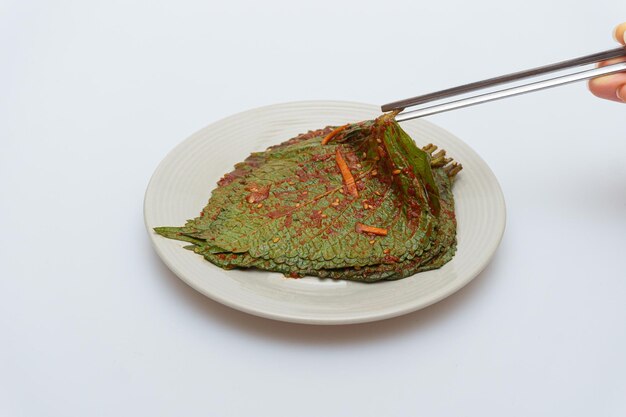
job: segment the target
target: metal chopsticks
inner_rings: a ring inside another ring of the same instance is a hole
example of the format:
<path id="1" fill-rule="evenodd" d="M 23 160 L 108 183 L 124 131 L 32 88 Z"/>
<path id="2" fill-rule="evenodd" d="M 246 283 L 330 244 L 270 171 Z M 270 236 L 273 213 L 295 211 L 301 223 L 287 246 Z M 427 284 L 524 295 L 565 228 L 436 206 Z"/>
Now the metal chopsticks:
<path id="1" fill-rule="evenodd" d="M 591 64 L 617 57 L 626 57 L 626 48 L 621 47 L 607 51 L 593 54 L 544 66 L 471 83 L 411 98 L 390 103 L 381 106 L 383 112 L 398 110 L 403 110 L 396 117 L 397 122 L 403 121 L 496 100 L 562 85 L 619 72 L 626 71 L 626 62 L 609 65 L 559 76 L 514 87 L 506 88 L 461 99 L 446 102 L 442 104 L 432 105 L 412 110 L 404 111 L 409 107 L 427 103 L 499 85 L 568 69 L 579 66 Z"/>

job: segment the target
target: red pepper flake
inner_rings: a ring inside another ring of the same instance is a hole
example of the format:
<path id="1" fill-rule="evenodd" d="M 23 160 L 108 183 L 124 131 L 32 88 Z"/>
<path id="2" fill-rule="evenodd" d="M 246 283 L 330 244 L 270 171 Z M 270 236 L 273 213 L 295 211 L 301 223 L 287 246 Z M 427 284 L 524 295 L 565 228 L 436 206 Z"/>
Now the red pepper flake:
<path id="1" fill-rule="evenodd" d="M 348 192 L 355 197 L 358 197 L 358 191 L 355 182 L 354 178 L 342 155 L 338 147 L 336 153 L 336 161 L 341 173 Z"/>
<path id="2" fill-rule="evenodd" d="M 374 234 L 380 236 L 387 236 L 387 229 L 371 226 L 365 225 L 361 223 L 356 223 L 355 229 L 357 233 L 369 233 Z"/>
<path id="3" fill-rule="evenodd" d="M 401 173 L 402 171 L 400 169 L 396 169 L 392 171 L 392 173 L 393 175 L 397 175 Z"/>
<path id="4" fill-rule="evenodd" d="M 400 260 L 398 257 L 390 255 L 386 255 L 383 259 L 383 262 L 389 264 L 391 264 L 399 262 Z"/>
<path id="5" fill-rule="evenodd" d="M 346 124 L 335 129 L 325 136 L 321 143 L 321 145 L 325 145 L 334 137 L 339 133 L 344 130 L 348 127 L 350 126 L 350 124 Z"/>
<path id="6" fill-rule="evenodd" d="M 250 193 L 246 199 L 249 204 L 258 203 L 268 198 L 271 185 L 260 187 L 253 186 L 249 188 Z"/>

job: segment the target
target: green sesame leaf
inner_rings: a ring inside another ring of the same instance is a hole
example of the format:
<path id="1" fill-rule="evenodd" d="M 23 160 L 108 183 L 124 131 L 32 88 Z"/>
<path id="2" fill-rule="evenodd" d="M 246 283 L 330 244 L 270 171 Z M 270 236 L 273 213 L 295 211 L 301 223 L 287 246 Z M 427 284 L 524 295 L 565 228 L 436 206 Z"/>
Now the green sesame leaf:
<path id="1" fill-rule="evenodd" d="M 159 227 L 154 230 L 165 237 L 184 241 L 193 244 L 187 247 L 221 268 L 255 268 L 281 272 L 290 276 L 311 275 L 368 282 L 402 278 L 420 271 L 437 268 L 450 260 L 456 249 L 456 224 L 452 191 L 452 180 L 460 168 L 440 153 L 433 155 L 434 146 L 420 149 L 395 121 L 390 113 L 375 120 L 352 124 L 338 129 L 328 143 L 322 144 L 323 139 L 334 129 L 326 128 L 300 135 L 281 144 L 251 155 L 220 180 L 201 216 L 188 221 L 183 227 Z M 348 175 L 339 168 L 343 161 Z"/>

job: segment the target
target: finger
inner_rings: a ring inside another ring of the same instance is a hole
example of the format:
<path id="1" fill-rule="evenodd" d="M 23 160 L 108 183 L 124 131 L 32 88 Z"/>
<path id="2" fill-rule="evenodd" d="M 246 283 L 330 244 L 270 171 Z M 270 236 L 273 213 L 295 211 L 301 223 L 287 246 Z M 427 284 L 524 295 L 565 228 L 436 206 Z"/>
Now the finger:
<path id="1" fill-rule="evenodd" d="M 625 102 L 621 97 L 626 98 L 626 73 L 618 73 L 610 75 L 596 78 L 589 81 L 589 88 L 593 94 L 598 97 L 619 102 Z"/>
<path id="2" fill-rule="evenodd" d="M 598 63 L 597 67 L 602 67 L 626 61 L 626 57 L 617 57 L 619 58 L 614 58 Z"/>
<path id="3" fill-rule="evenodd" d="M 614 34 L 614 38 L 620 43 L 624 45 L 626 45 L 626 22 L 619 24 L 615 29 Z"/>
<path id="4" fill-rule="evenodd" d="M 589 81 L 588 85 L 591 92 L 598 97 L 619 102 L 626 102 L 626 73 L 618 73 L 593 79 Z M 622 44 L 626 46 L 626 21 L 616 27 L 613 34 L 615 39 Z M 626 61 L 626 57 L 620 57 L 598 63 L 597 67 L 602 67 L 613 64 Z"/>

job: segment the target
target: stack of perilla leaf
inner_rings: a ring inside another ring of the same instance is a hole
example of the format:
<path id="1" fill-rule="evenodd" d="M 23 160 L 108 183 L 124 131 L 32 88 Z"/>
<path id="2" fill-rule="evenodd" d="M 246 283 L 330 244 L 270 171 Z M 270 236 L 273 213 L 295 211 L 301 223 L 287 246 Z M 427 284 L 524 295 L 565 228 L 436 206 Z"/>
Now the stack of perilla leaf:
<path id="1" fill-rule="evenodd" d="M 453 180 L 462 167 L 432 145 L 419 149 L 394 119 L 395 114 L 385 114 L 375 120 L 307 132 L 265 151 L 252 154 L 221 179 L 200 216 L 187 222 L 184 227 L 157 227 L 154 231 L 166 237 L 191 243 L 187 247 L 221 268 L 255 268 L 283 273 L 291 278 L 307 275 L 368 282 L 397 279 L 442 266 L 452 258 L 456 249 L 456 223 L 451 189 Z"/>

